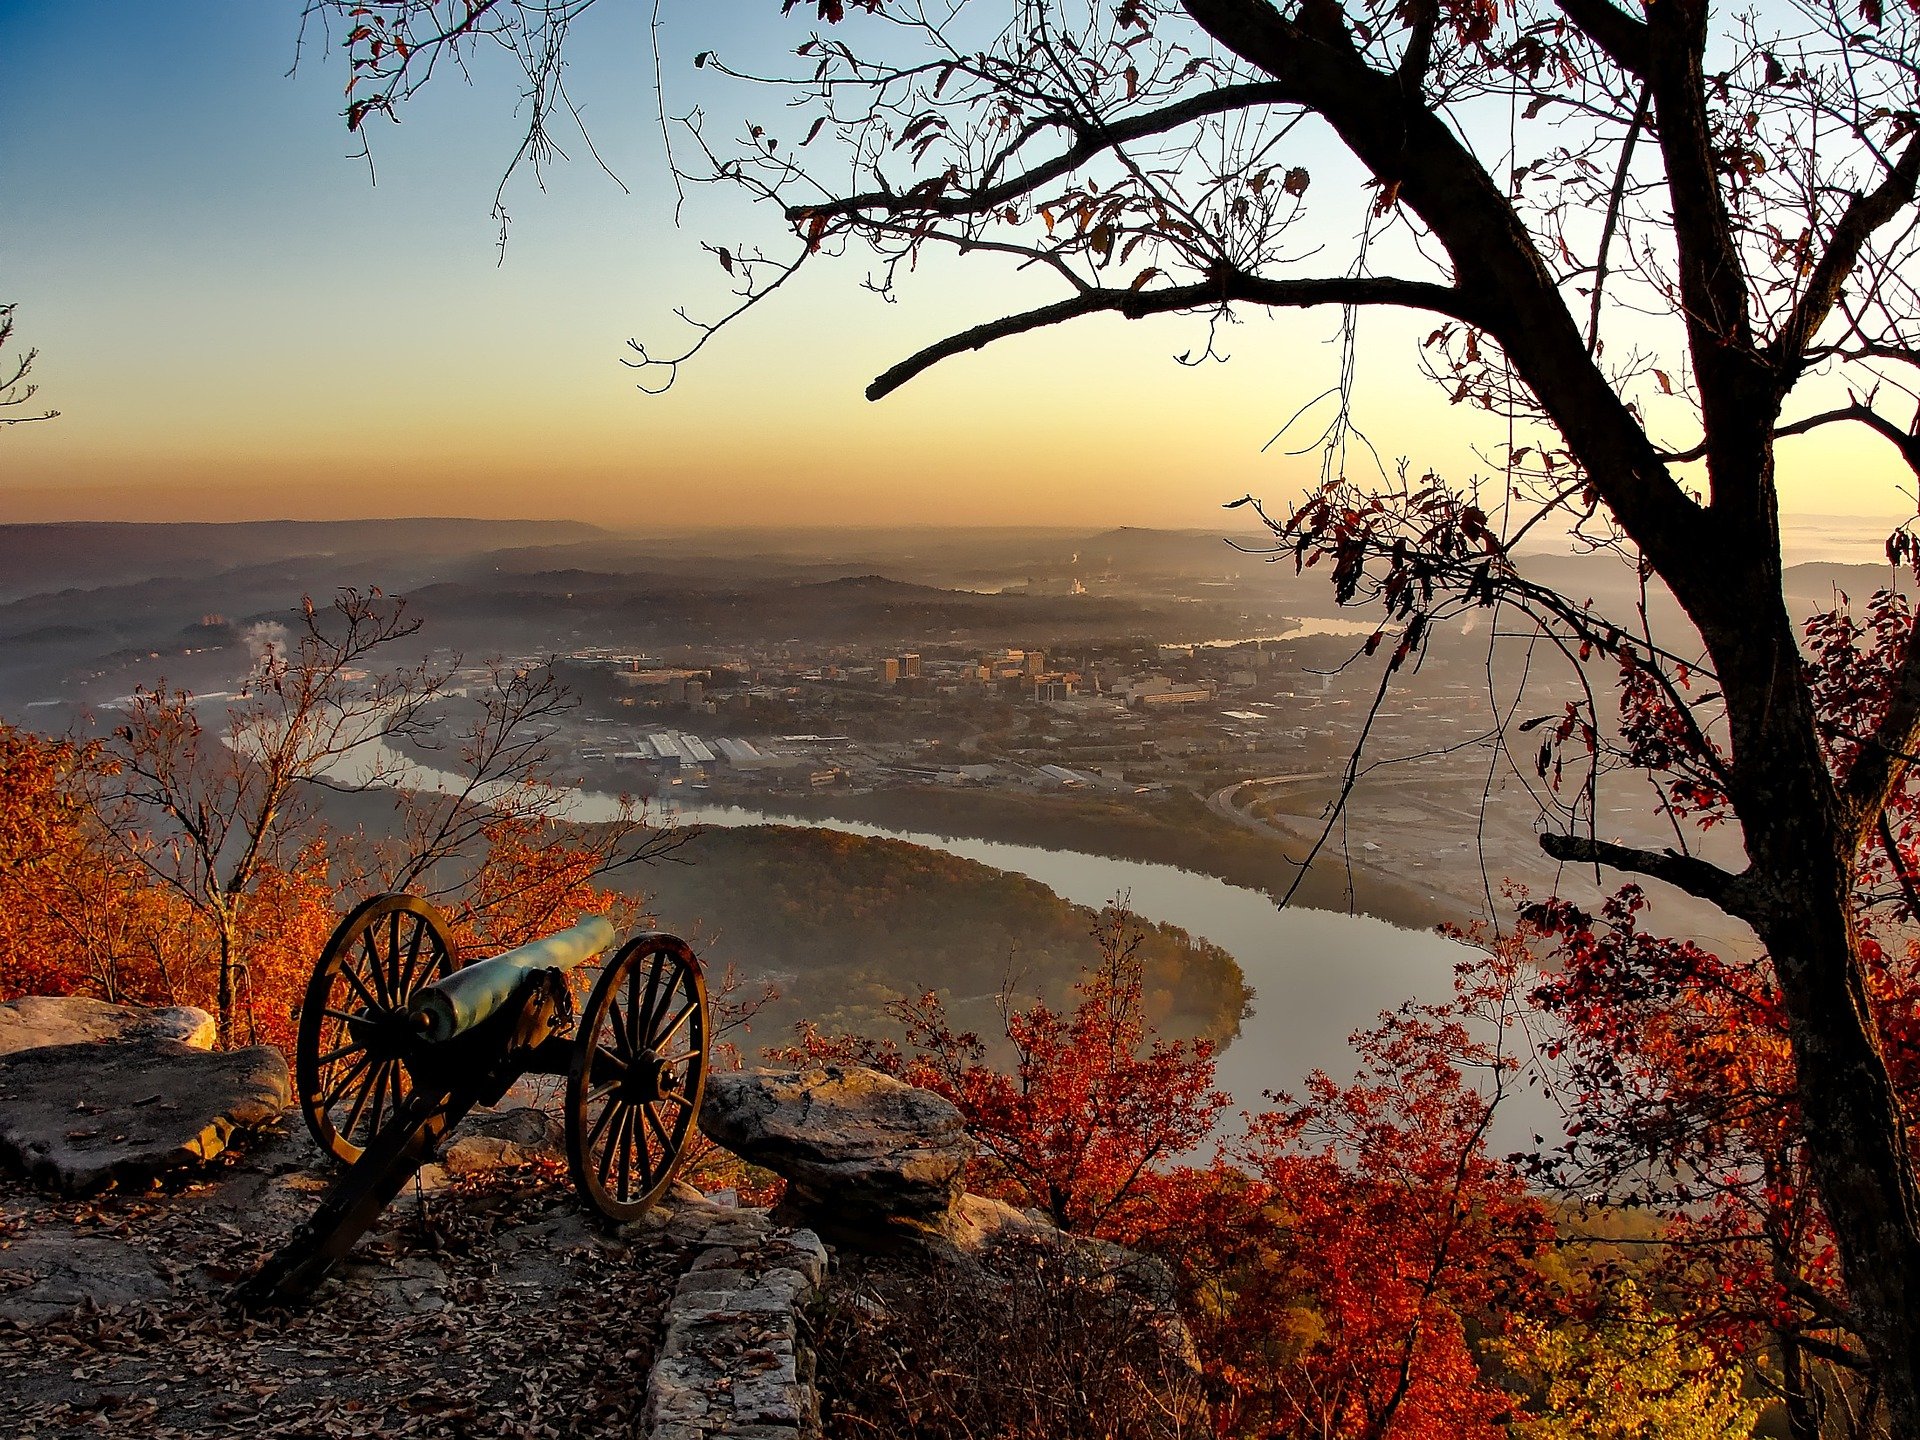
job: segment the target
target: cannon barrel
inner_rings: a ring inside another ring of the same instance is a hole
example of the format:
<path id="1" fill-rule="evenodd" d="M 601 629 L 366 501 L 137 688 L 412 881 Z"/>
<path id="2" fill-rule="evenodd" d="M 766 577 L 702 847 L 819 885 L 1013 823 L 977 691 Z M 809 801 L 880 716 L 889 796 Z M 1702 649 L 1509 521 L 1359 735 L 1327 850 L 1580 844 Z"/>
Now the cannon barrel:
<path id="1" fill-rule="evenodd" d="M 428 1041 L 441 1042 L 454 1038 L 490 1018 L 511 998 L 529 973 L 546 969 L 569 970 L 612 946 L 617 934 L 605 916 L 587 916 L 568 929 L 466 967 L 419 991 L 408 1010 Z"/>

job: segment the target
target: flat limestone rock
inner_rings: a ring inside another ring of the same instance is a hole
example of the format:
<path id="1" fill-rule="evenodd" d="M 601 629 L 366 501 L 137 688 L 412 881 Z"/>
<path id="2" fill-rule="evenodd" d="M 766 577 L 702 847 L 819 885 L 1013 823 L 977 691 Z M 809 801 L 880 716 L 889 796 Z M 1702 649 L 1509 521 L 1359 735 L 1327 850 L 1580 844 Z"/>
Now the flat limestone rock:
<path id="1" fill-rule="evenodd" d="M 516 1108 L 502 1111 L 476 1112 L 463 1121 L 457 1138 L 442 1151 L 441 1163 L 451 1177 L 475 1174 L 493 1169 L 524 1164 L 543 1156 L 564 1154 L 565 1128 L 538 1108 Z"/>
<path id="2" fill-rule="evenodd" d="M 779 1173 L 789 1181 L 789 1209 L 842 1235 L 876 1224 L 937 1222 L 945 1217 L 959 1192 L 960 1172 L 974 1150 L 959 1110 L 942 1097 L 866 1068 L 830 1066 L 804 1071 L 759 1070 L 712 1074 L 707 1079 L 700 1124 L 707 1135 L 746 1159 Z"/>
<path id="3" fill-rule="evenodd" d="M 0 1161 L 25 1173 L 36 1184 L 67 1195 L 86 1195 L 117 1185 L 137 1187 L 168 1171 L 205 1164 L 224 1150 L 234 1130 L 259 1128 L 283 1114 L 292 1098 L 286 1059 L 271 1046 L 212 1053 L 169 1039 L 133 1039 L 107 1045 L 89 1043 L 30 1049 L 0 1058 Z"/>
<path id="4" fill-rule="evenodd" d="M 30 996 L 0 1004 L 0 1056 L 33 1048 L 136 1039 L 169 1039 L 203 1050 L 210 1050 L 216 1041 L 216 1022 L 206 1011 L 193 1007 L 152 1008 L 121 1005 L 81 996 Z"/>
<path id="5" fill-rule="evenodd" d="M 27 1235 L 0 1250 L 0 1319 L 30 1326 L 65 1316 L 82 1307 L 112 1308 L 161 1298 L 173 1292 L 174 1281 L 157 1260 L 137 1247 L 110 1238 L 75 1236 L 64 1229 Z"/>

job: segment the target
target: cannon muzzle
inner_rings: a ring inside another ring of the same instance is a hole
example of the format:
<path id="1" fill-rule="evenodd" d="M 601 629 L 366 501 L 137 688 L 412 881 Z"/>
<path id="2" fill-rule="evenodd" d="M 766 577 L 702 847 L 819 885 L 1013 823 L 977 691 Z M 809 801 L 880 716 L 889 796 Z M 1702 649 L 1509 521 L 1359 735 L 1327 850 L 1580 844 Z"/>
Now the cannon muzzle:
<path id="1" fill-rule="evenodd" d="M 444 1042 L 468 1031 L 498 1012 L 512 997 L 529 974 L 543 969 L 570 970 L 612 946 L 617 934 L 605 916 L 587 916 L 568 929 L 466 967 L 417 992 L 409 1008 L 409 1017 L 430 1042 Z"/>

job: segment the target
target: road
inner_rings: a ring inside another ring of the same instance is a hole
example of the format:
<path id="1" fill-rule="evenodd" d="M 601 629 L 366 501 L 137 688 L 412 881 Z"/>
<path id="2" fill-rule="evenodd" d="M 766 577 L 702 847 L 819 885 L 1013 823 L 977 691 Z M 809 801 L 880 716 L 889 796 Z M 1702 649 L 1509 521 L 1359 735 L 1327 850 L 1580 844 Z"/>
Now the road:
<path id="1" fill-rule="evenodd" d="M 1297 840 L 1298 836 L 1253 816 L 1232 803 L 1232 795 L 1246 786 L 1267 786 L 1323 780 L 1328 776 L 1317 772 L 1298 772 L 1272 776 L 1246 779 L 1234 782 L 1213 793 L 1206 802 L 1209 808 L 1224 818 L 1256 832 L 1289 840 Z"/>

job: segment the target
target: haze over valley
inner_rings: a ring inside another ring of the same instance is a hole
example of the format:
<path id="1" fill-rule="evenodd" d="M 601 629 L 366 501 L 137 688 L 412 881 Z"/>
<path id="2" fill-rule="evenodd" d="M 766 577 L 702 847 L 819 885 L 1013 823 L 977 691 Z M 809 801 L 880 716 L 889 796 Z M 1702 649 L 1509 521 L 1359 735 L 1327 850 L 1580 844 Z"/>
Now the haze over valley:
<path id="1" fill-rule="evenodd" d="M 783 846 L 797 875 L 820 865 L 807 833 L 763 822 L 842 826 L 962 849 L 969 842 L 1075 855 L 1114 866 L 1109 900 L 1128 890 L 1120 864 L 1170 867 L 1300 906 L 1375 916 L 1409 929 L 1510 919 L 1506 882 L 1592 893 L 1591 876 L 1557 875 L 1533 838 L 1553 794 L 1529 762 L 1492 744 L 1495 705 L 1522 716 L 1557 712 L 1576 693 L 1524 644 L 1489 645 L 1500 616 L 1473 612 L 1430 637 L 1426 655 L 1379 697 L 1380 662 L 1366 653 L 1377 619 L 1335 606 L 1322 578 L 1260 552 L 1263 533 L 1006 529 L 639 535 L 570 522 L 421 521 L 10 526 L 0 538 L 16 561 L 0 574 L 0 714 L 46 732 L 103 733 L 137 686 L 184 687 L 215 713 L 296 619 L 299 597 L 373 586 L 401 598 L 421 628 L 382 659 L 450 671 L 452 690 L 389 745 L 424 777 L 449 762 L 466 719 L 460 687 L 506 669 L 550 672 L 572 699 L 542 724 L 539 758 L 554 780 L 590 796 L 634 796 L 663 825 L 691 816 L 693 837 L 674 857 L 627 882 L 677 925 L 711 931 L 746 984 L 777 986 L 787 998 L 760 1021 L 756 1043 L 774 1043 L 802 1015 L 841 1014 L 872 1028 L 887 996 L 933 987 L 978 1005 L 1009 975 L 1056 1001 L 1084 956 L 1017 953 L 1009 916 L 978 926 L 996 879 L 957 860 L 860 943 L 857 971 L 822 958 L 859 931 L 845 900 L 803 918 L 767 888 Z M 1280 927 L 1224 936 L 1189 917 L 1179 945 L 1227 944 L 1271 1018 L 1312 956 L 1291 954 Z M 1160 1017 L 1231 1044 L 1240 1005 L 1214 962 L 1164 974 Z M 1544 578 L 1619 606 L 1634 577 L 1610 557 L 1536 557 Z M 1789 572 L 1793 602 L 1806 611 L 1876 582 L 1876 568 L 1821 562 Z M 1596 818 L 1623 840 L 1662 843 L 1661 820 L 1644 796 L 1606 795 Z M 1664 913 L 1738 945 L 1724 919 L 1678 893 L 1655 893 Z M 1372 988 L 1355 972 L 1337 1034 L 1366 1020 Z M 907 886 L 904 846 L 873 852 L 877 873 Z M 1297 1084 L 1301 1058 L 1272 1056 L 1264 1086 Z M 958 933 L 969 935 L 964 982 L 941 956 Z M 698 825 L 700 817 L 764 826 L 753 840 Z M 1364 729 L 1349 805 L 1329 827 Z M 1039 930 L 1087 928 L 1064 910 Z M 363 805 L 353 823 L 382 823 Z"/>

